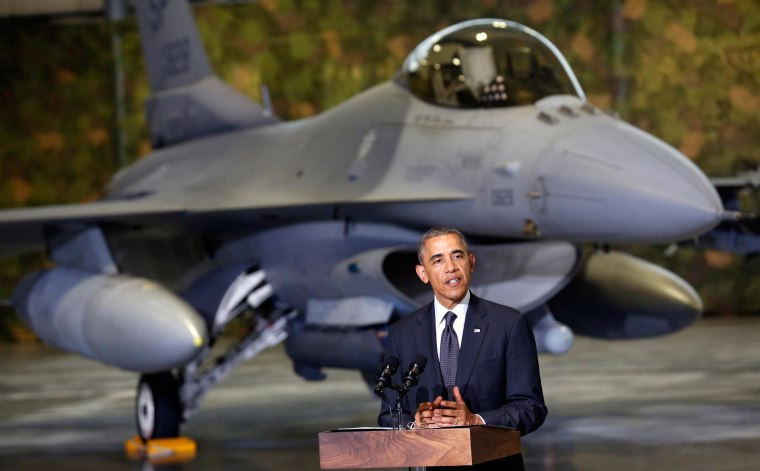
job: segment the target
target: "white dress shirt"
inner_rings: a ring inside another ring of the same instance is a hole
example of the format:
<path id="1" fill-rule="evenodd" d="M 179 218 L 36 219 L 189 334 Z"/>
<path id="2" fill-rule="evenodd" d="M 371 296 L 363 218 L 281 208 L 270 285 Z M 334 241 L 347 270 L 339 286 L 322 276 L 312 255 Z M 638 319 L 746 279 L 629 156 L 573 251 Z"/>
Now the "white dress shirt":
<path id="1" fill-rule="evenodd" d="M 465 321 L 470 299 L 470 291 L 468 290 L 464 298 L 452 309 L 448 309 L 441 304 L 436 297 L 434 300 L 435 319 L 436 331 L 436 339 L 437 351 L 440 361 L 440 349 L 441 337 L 445 324 L 444 315 L 451 310 L 457 317 L 452 323 L 452 327 L 457 336 L 460 349 L 461 347 Z"/>

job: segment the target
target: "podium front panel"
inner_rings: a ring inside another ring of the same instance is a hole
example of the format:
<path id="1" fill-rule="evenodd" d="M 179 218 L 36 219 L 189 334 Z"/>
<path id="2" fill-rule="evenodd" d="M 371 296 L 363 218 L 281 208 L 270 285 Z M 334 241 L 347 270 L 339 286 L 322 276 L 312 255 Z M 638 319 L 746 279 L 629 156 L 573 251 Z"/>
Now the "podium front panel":
<path id="1" fill-rule="evenodd" d="M 472 465 L 520 453 L 520 432 L 513 429 L 490 426 L 469 426 L 432 429 L 396 430 L 376 429 L 346 429 L 319 433 L 320 467 L 326 469 L 376 468 Z"/>

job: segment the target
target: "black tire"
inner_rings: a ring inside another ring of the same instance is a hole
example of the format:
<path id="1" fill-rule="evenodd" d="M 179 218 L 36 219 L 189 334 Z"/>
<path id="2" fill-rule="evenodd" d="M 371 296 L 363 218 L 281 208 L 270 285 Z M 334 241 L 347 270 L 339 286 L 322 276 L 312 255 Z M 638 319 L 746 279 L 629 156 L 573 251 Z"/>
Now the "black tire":
<path id="1" fill-rule="evenodd" d="M 171 372 L 162 372 L 141 375 L 137 389 L 136 402 L 136 424 L 138 433 L 143 440 L 162 438 L 170 438 L 179 436 L 179 431 L 182 413 L 179 397 L 179 386 Z"/>

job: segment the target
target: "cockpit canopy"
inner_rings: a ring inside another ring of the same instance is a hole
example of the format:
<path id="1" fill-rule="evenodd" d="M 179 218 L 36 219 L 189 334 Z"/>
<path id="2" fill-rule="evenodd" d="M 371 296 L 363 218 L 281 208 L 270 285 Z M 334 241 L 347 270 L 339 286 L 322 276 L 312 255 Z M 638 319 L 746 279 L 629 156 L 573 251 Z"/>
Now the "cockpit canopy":
<path id="1" fill-rule="evenodd" d="M 416 96 L 425 101 L 438 105 L 462 108 L 501 107 L 529 105 L 544 97 L 560 94 L 571 94 L 585 100 L 585 96 L 575 76 L 563 56 L 553 44 L 540 34 L 520 24 L 504 20 L 481 19 L 460 23 L 449 27 L 423 41 L 408 57 L 404 64 L 402 78 Z"/>

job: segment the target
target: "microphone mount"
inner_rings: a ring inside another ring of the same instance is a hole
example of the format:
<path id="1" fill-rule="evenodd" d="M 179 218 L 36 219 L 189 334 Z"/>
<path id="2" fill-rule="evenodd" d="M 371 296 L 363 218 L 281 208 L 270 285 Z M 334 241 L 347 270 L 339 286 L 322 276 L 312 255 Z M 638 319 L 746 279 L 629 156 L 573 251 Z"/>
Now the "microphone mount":
<path id="1" fill-rule="evenodd" d="M 422 373 L 427 363 L 427 358 L 422 355 L 417 355 L 409 367 L 408 372 L 404 375 L 402 384 L 391 383 L 386 386 L 397 392 L 396 397 L 395 409 L 391 411 L 393 427 L 394 430 L 406 429 L 407 427 L 403 425 L 403 413 L 401 403 L 404 397 L 408 394 L 409 390 L 417 384 Z"/>

